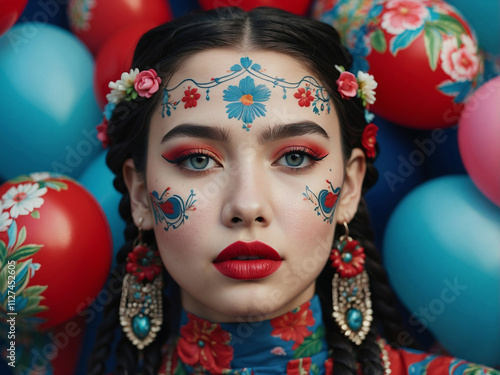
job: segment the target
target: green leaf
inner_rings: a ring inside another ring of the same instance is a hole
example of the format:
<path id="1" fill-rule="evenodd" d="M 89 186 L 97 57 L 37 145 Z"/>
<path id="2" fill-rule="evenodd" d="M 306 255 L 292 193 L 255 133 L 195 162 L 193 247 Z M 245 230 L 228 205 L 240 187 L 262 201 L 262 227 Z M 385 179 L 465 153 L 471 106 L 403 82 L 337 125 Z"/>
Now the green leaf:
<path id="1" fill-rule="evenodd" d="M 7 255 L 7 251 L 6 244 L 2 241 L 0 241 L 0 269 L 2 269 L 4 267 Z"/>
<path id="2" fill-rule="evenodd" d="M 294 359 L 302 358 L 305 357 L 309 357 L 317 353 L 321 350 L 323 343 L 322 339 L 324 336 L 324 327 L 320 326 L 312 335 L 306 337 L 300 346 L 295 350 L 294 355 Z"/>
<path id="3" fill-rule="evenodd" d="M 53 180 L 50 180 L 46 181 L 47 188 L 48 187 L 57 191 L 66 190 L 68 189 L 68 185 L 66 183 L 59 181 Z"/>
<path id="4" fill-rule="evenodd" d="M 440 14 L 439 18 L 431 24 L 443 34 L 446 34 L 452 36 L 456 36 L 460 40 L 460 36 L 463 34 L 467 34 L 467 32 L 462 24 L 458 20 L 453 17 L 449 15 L 444 14 Z"/>
<path id="5" fill-rule="evenodd" d="M 25 259 L 31 256 L 40 250 L 43 246 L 44 245 L 30 244 L 21 247 L 14 252 L 9 255 L 8 260 L 13 260 L 17 261 Z"/>
<path id="6" fill-rule="evenodd" d="M 19 232 L 18 235 L 16 243 L 14 247 L 14 252 L 19 246 L 23 245 L 22 244 L 26 239 L 26 228 L 24 225 Z"/>
<path id="7" fill-rule="evenodd" d="M 426 52 L 429 61 L 429 65 L 434 72 L 436 69 L 443 40 L 441 35 L 437 29 L 427 24 L 424 29 L 424 41 Z"/>
<path id="8" fill-rule="evenodd" d="M 48 306 L 42 305 L 35 305 L 30 307 L 26 306 L 21 312 L 18 312 L 19 315 L 24 316 L 34 315 L 38 313 L 43 311 L 48 310 Z"/>
<path id="9" fill-rule="evenodd" d="M 33 296 L 37 296 L 44 292 L 48 287 L 47 285 L 43 286 L 44 285 L 34 285 L 26 288 L 23 293 L 23 296 L 26 298 Z"/>
<path id="10" fill-rule="evenodd" d="M 384 32 L 379 28 L 375 30 L 375 31 L 371 33 L 370 38 L 371 44 L 374 49 L 378 52 L 383 53 L 386 51 L 387 47 L 387 43 L 384 34 Z"/>
<path id="11" fill-rule="evenodd" d="M 32 217 L 36 219 L 39 219 L 40 217 L 40 212 L 36 210 L 34 210 L 31 214 Z"/>
<path id="12" fill-rule="evenodd" d="M 12 184 L 16 184 L 24 182 L 31 182 L 33 181 L 31 177 L 27 175 L 21 175 L 19 176 L 14 178 L 10 180 L 8 180 L 8 183 Z"/>
<path id="13" fill-rule="evenodd" d="M 16 282 L 15 289 L 16 293 L 22 293 L 28 284 L 30 279 L 30 269 L 31 259 L 26 260 L 28 261 L 22 262 L 18 262 L 16 265 Z"/>

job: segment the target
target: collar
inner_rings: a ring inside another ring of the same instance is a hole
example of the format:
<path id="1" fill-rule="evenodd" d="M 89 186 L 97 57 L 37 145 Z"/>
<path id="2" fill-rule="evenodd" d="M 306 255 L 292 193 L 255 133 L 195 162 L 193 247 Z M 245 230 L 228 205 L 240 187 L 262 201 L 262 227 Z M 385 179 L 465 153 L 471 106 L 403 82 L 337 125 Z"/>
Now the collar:
<path id="1" fill-rule="evenodd" d="M 328 353 L 319 298 L 315 295 L 311 300 L 284 315 L 265 321 L 233 323 L 213 323 L 182 310 L 180 332 L 175 346 L 171 346 L 169 359 L 171 370 L 165 373 L 178 373 L 182 366 L 188 373 L 233 374 L 276 374 L 301 373 L 301 369 L 308 370 L 313 366 L 318 369 L 318 374 L 323 374 Z"/>

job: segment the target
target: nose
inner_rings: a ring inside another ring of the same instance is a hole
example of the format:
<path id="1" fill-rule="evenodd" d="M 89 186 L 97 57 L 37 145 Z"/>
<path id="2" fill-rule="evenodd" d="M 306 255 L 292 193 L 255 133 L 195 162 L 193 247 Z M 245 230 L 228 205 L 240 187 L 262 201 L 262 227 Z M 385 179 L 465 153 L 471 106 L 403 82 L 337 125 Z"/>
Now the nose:
<path id="1" fill-rule="evenodd" d="M 242 169 L 231 177 L 228 184 L 226 192 L 225 199 L 222 209 L 222 222 L 228 227 L 252 227 L 250 226 L 264 227 L 268 226 L 271 222 L 273 218 L 272 199 L 269 185 L 266 181 L 265 171 L 260 170 L 255 165 L 248 168 Z"/>

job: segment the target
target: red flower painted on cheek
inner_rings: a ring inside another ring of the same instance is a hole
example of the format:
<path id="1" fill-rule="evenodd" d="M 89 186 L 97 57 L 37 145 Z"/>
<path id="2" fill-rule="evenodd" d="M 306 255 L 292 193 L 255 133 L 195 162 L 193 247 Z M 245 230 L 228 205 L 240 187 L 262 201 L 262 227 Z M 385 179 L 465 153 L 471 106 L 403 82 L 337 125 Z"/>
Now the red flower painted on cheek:
<path id="1" fill-rule="evenodd" d="M 301 345 L 305 338 L 313 333 L 306 326 L 313 326 L 315 322 L 314 318 L 310 309 L 310 302 L 307 302 L 298 309 L 287 313 L 285 315 L 272 319 L 270 322 L 273 328 L 271 335 L 273 336 L 277 336 L 286 341 L 295 341 L 292 347 L 293 351 Z"/>
<path id="2" fill-rule="evenodd" d="M 184 108 L 192 108 L 197 106 L 197 100 L 202 96 L 198 93 L 196 88 L 191 89 L 188 85 L 188 89 L 184 91 L 184 95 L 185 95 L 182 99 L 183 102 L 185 102 Z"/>
<path id="3" fill-rule="evenodd" d="M 311 102 L 315 99 L 314 98 L 311 93 L 312 92 L 303 88 L 299 88 L 297 92 L 294 95 L 295 98 L 300 100 L 298 102 L 299 106 L 304 107 L 309 107 Z"/>
<path id="4" fill-rule="evenodd" d="M 220 324 L 211 323 L 188 313 L 188 323 L 181 327 L 181 337 L 178 342 L 177 349 L 178 354 L 182 361 L 191 366 L 201 365 L 211 373 L 222 373 L 223 369 L 228 369 L 233 358 L 233 353 L 234 349 L 229 345 L 231 338 L 230 333 L 223 330 Z"/>

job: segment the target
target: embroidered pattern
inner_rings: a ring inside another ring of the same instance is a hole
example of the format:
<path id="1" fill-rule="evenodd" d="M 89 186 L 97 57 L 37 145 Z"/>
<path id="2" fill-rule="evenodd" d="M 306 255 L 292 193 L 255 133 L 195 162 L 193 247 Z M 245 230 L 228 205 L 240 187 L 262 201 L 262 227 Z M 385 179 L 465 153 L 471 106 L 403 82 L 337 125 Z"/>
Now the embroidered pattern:
<path id="1" fill-rule="evenodd" d="M 317 215 L 322 215 L 325 221 L 332 223 L 335 209 L 340 191 L 340 186 L 334 189 L 333 186 L 329 180 L 325 180 L 329 185 L 330 191 L 326 189 L 321 190 L 318 195 L 313 193 L 307 185 L 306 188 L 306 192 L 302 194 L 305 196 L 304 200 L 309 200 L 316 206 L 314 210 L 316 211 Z"/>
<path id="2" fill-rule="evenodd" d="M 240 64 L 235 64 L 229 69 L 228 74 L 220 77 L 213 78 L 208 82 L 198 82 L 189 78 L 184 80 L 174 87 L 169 89 L 164 89 L 162 105 L 162 116 L 170 116 L 181 100 L 172 100 L 170 93 L 188 82 L 200 89 L 206 90 L 205 100 L 210 101 L 210 89 L 246 74 L 239 82 L 238 86 L 230 85 L 224 91 L 224 101 L 232 102 L 226 106 L 229 119 L 234 118 L 243 121 L 242 128 L 248 131 L 256 117 L 264 117 L 266 112 L 264 102 L 270 99 L 271 91 L 265 84 L 255 85 L 255 78 L 272 84 L 274 88 L 279 87 L 283 88 L 283 99 L 287 99 L 287 90 L 298 90 L 293 94 L 301 107 L 312 107 L 314 113 L 318 115 L 322 112 L 330 113 L 330 96 L 324 87 L 312 76 L 305 76 L 298 82 L 288 82 L 284 78 L 274 77 L 267 74 L 260 64 L 254 64 L 250 58 L 244 57 L 240 59 Z M 185 108 L 191 108 L 196 107 L 197 100 L 201 98 L 201 94 L 197 93 L 197 89 L 192 89 L 189 85 L 182 100 L 185 104 Z M 194 104 L 188 106 L 188 102 Z"/>
<path id="3" fill-rule="evenodd" d="M 192 189 L 185 203 L 181 197 L 177 195 L 167 198 L 170 188 L 169 186 L 160 196 L 155 190 L 150 194 L 152 201 L 156 224 L 163 222 L 167 225 L 164 228 L 167 232 L 170 227 L 177 228 L 189 218 L 185 211 L 195 211 L 196 208 L 192 205 L 196 202 L 194 193 Z"/>

